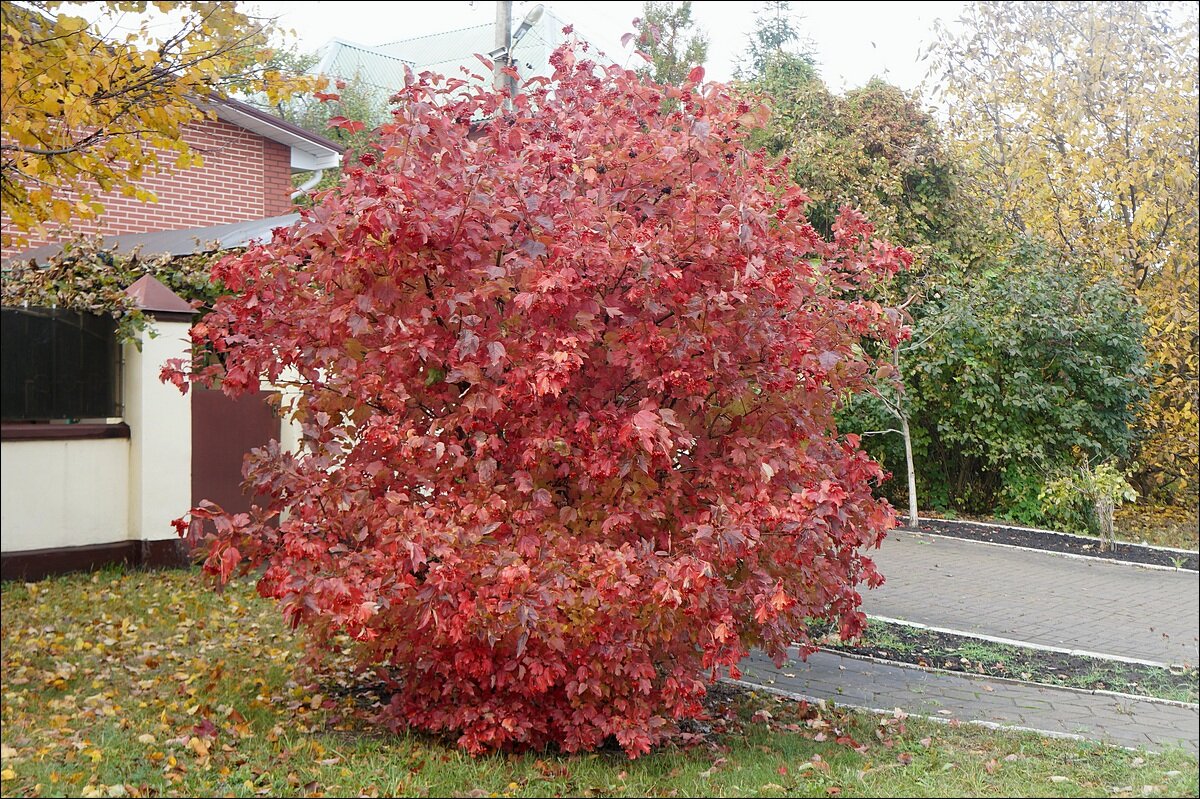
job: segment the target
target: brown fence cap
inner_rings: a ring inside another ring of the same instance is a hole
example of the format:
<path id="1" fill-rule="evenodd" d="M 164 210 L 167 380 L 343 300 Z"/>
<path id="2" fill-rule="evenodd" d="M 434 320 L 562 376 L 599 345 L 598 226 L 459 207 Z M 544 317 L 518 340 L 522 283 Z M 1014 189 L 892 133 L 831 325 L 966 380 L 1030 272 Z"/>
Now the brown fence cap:
<path id="1" fill-rule="evenodd" d="M 190 304 L 181 298 L 159 280 L 150 275 L 144 275 L 126 289 L 125 293 L 135 299 L 140 310 L 150 313 L 191 314 L 195 311 Z"/>

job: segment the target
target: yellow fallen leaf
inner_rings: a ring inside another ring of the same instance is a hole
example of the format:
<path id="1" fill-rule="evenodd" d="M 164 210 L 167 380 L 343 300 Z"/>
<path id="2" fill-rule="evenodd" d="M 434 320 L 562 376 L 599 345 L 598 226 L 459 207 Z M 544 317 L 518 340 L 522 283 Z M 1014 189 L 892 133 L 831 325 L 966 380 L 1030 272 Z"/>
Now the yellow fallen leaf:
<path id="1" fill-rule="evenodd" d="M 209 753 L 209 747 L 208 743 L 194 736 L 189 739 L 187 746 L 191 749 L 201 758 L 208 757 Z"/>
<path id="2" fill-rule="evenodd" d="M 10 780 L 15 779 L 16 775 L 15 771 L 10 767 L 5 767 L 0 773 L 0 779 L 6 781 Z"/>
<path id="3" fill-rule="evenodd" d="M 153 735 L 146 733 L 139 735 L 137 739 L 139 743 L 146 745 L 151 745 L 157 742 Z"/>

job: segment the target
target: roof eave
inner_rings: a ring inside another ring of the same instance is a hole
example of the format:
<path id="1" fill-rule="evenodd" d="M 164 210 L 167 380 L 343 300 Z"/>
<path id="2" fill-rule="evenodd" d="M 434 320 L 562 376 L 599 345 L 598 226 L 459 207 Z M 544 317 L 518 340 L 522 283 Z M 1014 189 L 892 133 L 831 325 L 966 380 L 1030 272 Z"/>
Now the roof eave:
<path id="1" fill-rule="evenodd" d="M 343 146 L 240 101 L 229 99 L 211 101 L 203 105 L 209 110 L 213 111 L 219 119 L 244 128 L 289 147 L 291 159 L 290 165 L 293 172 L 301 172 L 335 168 L 340 165 Z"/>

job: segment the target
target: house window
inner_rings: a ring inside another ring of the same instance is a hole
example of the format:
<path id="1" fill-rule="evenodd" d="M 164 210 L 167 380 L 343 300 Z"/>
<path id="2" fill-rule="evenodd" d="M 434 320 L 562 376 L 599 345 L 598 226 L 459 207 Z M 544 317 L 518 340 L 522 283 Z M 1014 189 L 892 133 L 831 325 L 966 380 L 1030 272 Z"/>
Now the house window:
<path id="1" fill-rule="evenodd" d="M 114 320 L 109 317 L 58 309 L 6 307 L 0 310 L 0 390 L 2 394 L 2 419 L 7 422 L 102 420 L 120 415 L 120 349 L 116 340 Z"/>

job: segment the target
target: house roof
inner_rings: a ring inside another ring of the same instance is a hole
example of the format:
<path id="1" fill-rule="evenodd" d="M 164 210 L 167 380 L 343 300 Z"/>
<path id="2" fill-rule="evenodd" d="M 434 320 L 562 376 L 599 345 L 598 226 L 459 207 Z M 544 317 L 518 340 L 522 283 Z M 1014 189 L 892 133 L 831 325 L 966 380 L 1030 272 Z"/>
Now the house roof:
<path id="1" fill-rule="evenodd" d="M 130 255 L 138 247 L 143 256 L 166 254 L 175 256 L 242 248 L 254 241 L 270 240 L 273 229 L 294 225 L 300 218 L 298 212 L 280 216 L 205 227 L 110 236 L 103 237 L 103 249 Z M 5 263 L 34 261 L 43 263 L 62 252 L 63 244 L 51 244 L 25 251 L 8 259 Z"/>
<path id="2" fill-rule="evenodd" d="M 461 66 L 477 75 L 487 70 L 474 55 L 487 54 L 495 49 L 493 24 L 486 23 L 443 32 L 404 39 L 375 46 L 367 46 L 333 39 L 322 48 L 323 58 L 312 70 L 315 74 L 348 80 L 357 79 L 391 94 L 403 87 L 404 65 L 409 65 L 414 72 L 430 71 L 450 77 L 461 77 Z M 562 31 L 569 24 L 547 8 L 541 17 L 512 49 L 521 74 L 526 78 L 552 75 L 549 57 L 568 37 Z M 593 50 L 592 54 L 600 60 L 605 56 Z"/>
<path id="3" fill-rule="evenodd" d="M 404 66 L 415 67 L 414 62 L 358 44 L 339 39 L 332 39 L 319 49 L 320 59 L 312 71 L 318 75 L 358 81 L 387 94 L 393 93 L 399 87 L 404 85 Z"/>
<path id="4" fill-rule="evenodd" d="M 191 314 L 196 310 L 189 304 L 156 278 L 148 274 L 141 277 L 125 290 L 126 294 L 135 300 L 139 309 L 153 313 L 182 314 Z"/>
<path id="5" fill-rule="evenodd" d="M 259 109 L 254 106 L 232 98 L 221 98 L 202 103 L 202 107 L 213 111 L 218 118 L 252 131 L 268 139 L 288 146 L 291 153 L 291 168 L 293 173 L 338 167 L 345 148 L 340 144 Z"/>

